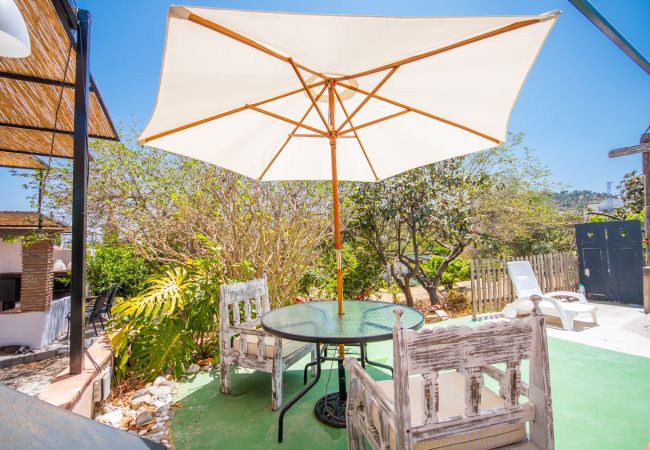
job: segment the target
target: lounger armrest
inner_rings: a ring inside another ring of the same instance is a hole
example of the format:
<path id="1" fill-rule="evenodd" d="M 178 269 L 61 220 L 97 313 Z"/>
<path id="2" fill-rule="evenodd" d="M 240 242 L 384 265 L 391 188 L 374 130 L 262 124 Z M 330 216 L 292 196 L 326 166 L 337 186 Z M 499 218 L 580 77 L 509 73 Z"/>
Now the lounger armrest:
<path id="1" fill-rule="evenodd" d="M 578 292 L 566 291 L 552 291 L 554 292 L 545 293 L 544 296 L 553 297 L 567 297 L 579 299 L 580 303 L 589 303 L 583 294 L 577 293 Z"/>

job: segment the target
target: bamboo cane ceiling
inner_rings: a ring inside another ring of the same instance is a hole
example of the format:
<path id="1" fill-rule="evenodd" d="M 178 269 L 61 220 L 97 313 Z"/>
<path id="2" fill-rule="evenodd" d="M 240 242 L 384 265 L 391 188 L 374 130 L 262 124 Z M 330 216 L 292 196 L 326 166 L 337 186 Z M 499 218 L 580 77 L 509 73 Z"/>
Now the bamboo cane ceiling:
<path id="1" fill-rule="evenodd" d="M 15 0 L 27 24 L 31 42 L 31 54 L 25 58 L 0 58 L 0 149 L 3 153 L 0 166 L 21 167 L 30 167 L 27 159 L 21 157 L 25 154 L 72 158 L 73 152 L 75 60 L 76 56 L 74 36 L 74 11 L 66 0 Z M 91 76 L 88 116 L 89 126 L 89 137 L 113 140 L 119 139 L 95 82 Z M 31 164 L 36 165 L 37 158 L 32 158 Z M 14 161 L 9 161 L 12 154 Z"/>

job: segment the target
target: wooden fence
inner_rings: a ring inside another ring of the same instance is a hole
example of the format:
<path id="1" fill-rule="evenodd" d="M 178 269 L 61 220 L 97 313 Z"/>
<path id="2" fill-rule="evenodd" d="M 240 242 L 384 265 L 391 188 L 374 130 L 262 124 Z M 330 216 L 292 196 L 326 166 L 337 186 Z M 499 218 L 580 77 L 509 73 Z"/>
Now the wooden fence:
<path id="1" fill-rule="evenodd" d="M 471 296 L 473 313 L 475 317 L 480 314 L 500 312 L 506 304 L 514 300 L 514 292 L 507 271 L 507 262 L 514 261 L 530 261 L 538 281 L 543 292 L 566 290 L 576 291 L 578 281 L 578 260 L 576 256 L 569 252 L 558 253 L 486 260 L 473 259 L 470 264 L 471 274 L 470 278 L 471 284 Z"/>

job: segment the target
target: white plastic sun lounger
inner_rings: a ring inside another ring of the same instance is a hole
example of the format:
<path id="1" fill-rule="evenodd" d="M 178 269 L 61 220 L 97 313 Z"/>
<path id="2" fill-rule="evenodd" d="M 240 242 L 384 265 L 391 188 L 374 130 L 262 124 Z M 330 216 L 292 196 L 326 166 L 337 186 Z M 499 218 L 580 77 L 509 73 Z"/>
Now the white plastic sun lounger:
<path id="1" fill-rule="evenodd" d="M 533 304 L 529 296 L 536 295 L 542 296 L 542 300 L 539 304 L 543 314 L 560 318 L 565 330 L 573 330 L 573 322 L 576 316 L 587 313 L 591 314 L 594 323 L 597 323 L 597 306 L 589 303 L 583 294 L 569 291 L 557 291 L 546 293 L 542 293 L 531 265 L 528 261 L 507 262 L 507 269 L 515 290 L 516 300 L 506 306 L 502 313 L 506 318 L 514 318 L 519 314 L 526 314 L 532 312 Z M 554 297 L 566 297 L 575 298 L 579 302 L 562 302 Z"/>

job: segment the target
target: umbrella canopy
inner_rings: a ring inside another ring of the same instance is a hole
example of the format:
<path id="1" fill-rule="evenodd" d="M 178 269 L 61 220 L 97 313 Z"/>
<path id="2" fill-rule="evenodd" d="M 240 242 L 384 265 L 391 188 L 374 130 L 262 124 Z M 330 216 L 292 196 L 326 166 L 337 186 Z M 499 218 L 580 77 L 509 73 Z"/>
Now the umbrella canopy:
<path id="1" fill-rule="evenodd" d="M 557 12 L 534 16 L 474 17 L 375 17 L 258 12 L 177 6 L 169 9 L 165 50 L 155 111 L 138 142 L 215 164 L 257 180 L 333 180 L 333 188 L 339 301 L 342 297 L 337 180 L 376 181 L 416 167 L 498 145 L 506 140 L 508 118 L 518 93 L 557 16 Z"/>

